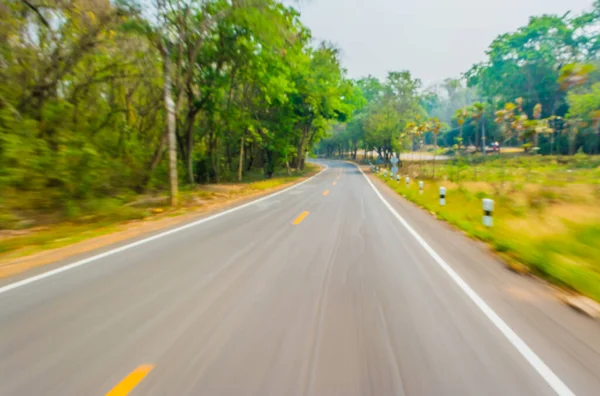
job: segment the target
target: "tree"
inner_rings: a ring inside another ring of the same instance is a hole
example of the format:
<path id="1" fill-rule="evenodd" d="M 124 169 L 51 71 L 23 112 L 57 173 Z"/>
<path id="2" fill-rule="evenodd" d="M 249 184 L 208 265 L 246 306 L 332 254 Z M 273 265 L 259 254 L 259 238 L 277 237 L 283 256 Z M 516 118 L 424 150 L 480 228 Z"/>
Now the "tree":
<path id="1" fill-rule="evenodd" d="M 437 137 L 439 134 L 442 126 L 441 121 L 437 118 L 434 117 L 431 121 L 431 132 L 433 133 L 434 139 L 434 146 L 433 157 L 432 170 L 433 178 L 435 181 L 435 164 L 436 160 L 437 144 Z"/>
<path id="2" fill-rule="evenodd" d="M 469 109 L 469 113 L 470 117 L 474 120 L 477 125 L 475 142 L 476 147 L 479 147 L 479 134 L 477 130 L 481 130 L 481 143 L 482 153 L 484 154 L 486 153 L 485 144 L 485 121 L 484 117 L 485 113 L 485 104 L 478 102 L 473 103 Z"/>
<path id="3" fill-rule="evenodd" d="M 424 114 L 421 104 L 419 92 L 421 84 L 418 79 L 414 79 L 408 71 L 401 72 L 390 72 L 384 82 L 379 85 L 371 84 L 381 90 L 377 95 L 365 95 L 365 97 L 373 97 L 372 101 L 365 106 L 366 113 L 363 125 L 365 133 L 365 141 L 368 147 L 373 148 L 387 161 L 393 152 L 403 148 L 407 136 L 405 132 L 406 125 L 417 117 Z"/>
<path id="4" fill-rule="evenodd" d="M 296 124 L 299 132 L 296 164 L 301 170 L 304 165 L 304 158 L 306 151 L 306 147 L 321 139 L 333 121 L 343 122 L 348 120 L 352 113 L 352 98 L 353 90 L 352 85 L 345 77 L 345 71 L 340 68 L 339 59 L 339 52 L 335 47 L 323 42 L 317 49 L 309 49 L 304 59 L 304 67 L 297 70 L 293 77 L 297 90 L 291 97 L 294 113 L 297 118 Z"/>
<path id="5" fill-rule="evenodd" d="M 446 79 L 443 83 L 429 87 L 423 96 L 423 106 L 430 116 L 439 118 L 441 122 L 451 123 L 457 110 L 464 107 L 468 107 L 479 100 L 479 96 L 475 88 L 465 86 L 465 81 L 462 79 Z"/>
<path id="6" fill-rule="evenodd" d="M 580 14 L 568 13 L 560 16 L 546 15 L 531 18 L 528 24 L 512 32 L 501 34 L 491 44 L 487 52 L 488 56 L 484 62 L 474 65 L 465 75 L 469 86 L 478 91 L 488 103 L 500 106 L 513 101 L 514 97 L 523 97 L 523 102 L 516 121 L 522 123 L 524 116 L 532 118 L 535 106 L 539 104 L 543 108 L 538 120 L 551 117 L 549 121 L 553 123 L 564 118 L 569 110 L 568 92 L 589 89 L 590 82 L 598 81 L 600 76 L 593 65 L 597 63 L 600 40 L 595 32 L 600 25 L 600 8 L 596 3 L 592 10 Z M 536 144 L 542 153 L 552 152 L 555 133 L 544 134 L 535 134 Z M 589 138 L 576 139 L 576 143 L 589 147 Z M 490 132 L 495 135 L 498 125 L 487 124 L 488 128 L 495 128 Z"/>
<path id="7" fill-rule="evenodd" d="M 514 122 L 516 117 L 515 112 L 517 110 L 517 106 L 515 104 L 510 102 L 511 103 L 506 103 L 503 109 L 499 110 L 495 113 L 496 116 L 495 121 L 502 129 L 506 138 L 505 141 L 511 140 L 514 136 Z"/>
<path id="8" fill-rule="evenodd" d="M 172 205 L 176 204 L 178 184 L 242 179 L 246 173 L 262 171 L 267 178 L 280 168 L 292 173 L 292 166 L 302 167 L 305 154 L 336 124 L 350 121 L 360 101 L 359 92 L 340 66 L 338 50 L 327 44 L 312 48 L 310 31 L 300 23 L 298 12 L 274 0 L 224 1 L 159 0 L 144 6 L 153 7 L 149 12 L 132 2 L 48 2 L 44 0 L 35 4 L 16 0 L 0 7 L 0 64 L 0 157 L 0 199 L 16 203 L 9 209 L 22 213 L 33 208 L 70 217 L 91 210 L 105 200 L 123 201 L 122 197 L 146 191 L 170 191 Z M 350 137 L 354 154 L 362 135 L 360 121 Z"/>
<path id="9" fill-rule="evenodd" d="M 462 107 L 464 108 L 457 109 L 455 113 L 455 117 L 458 125 L 459 126 L 460 134 L 461 137 L 464 141 L 464 125 L 468 117 L 469 116 L 467 107 Z M 459 147 L 460 149 L 460 144 Z"/>
<path id="10" fill-rule="evenodd" d="M 578 93 L 574 91 L 568 93 L 567 100 L 570 107 L 566 118 L 571 121 L 580 120 L 587 121 L 587 124 L 593 129 L 593 133 L 595 136 L 595 142 L 590 142 L 590 147 L 589 152 L 596 153 L 600 153 L 600 129 L 598 120 L 600 115 L 600 83 L 595 83 L 590 89 Z"/>

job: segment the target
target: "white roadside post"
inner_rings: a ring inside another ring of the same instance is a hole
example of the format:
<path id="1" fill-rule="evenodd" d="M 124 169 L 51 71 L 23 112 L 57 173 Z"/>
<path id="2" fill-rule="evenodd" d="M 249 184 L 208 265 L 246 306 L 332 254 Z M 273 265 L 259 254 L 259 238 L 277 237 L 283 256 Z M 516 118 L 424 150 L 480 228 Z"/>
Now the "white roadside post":
<path id="1" fill-rule="evenodd" d="M 397 174 L 396 177 L 397 182 L 401 181 L 400 180 L 400 176 L 401 175 Z"/>
<path id="2" fill-rule="evenodd" d="M 483 224 L 488 227 L 492 227 L 493 223 L 492 215 L 494 208 L 494 201 L 491 199 L 487 199 L 487 198 L 482 200 L 483 206 L 484 215 L 483 216 Z"/>
<path id="3" fill-rule="evenodd" d="M 423 181 L 419 181 L 418 186 L 419 184 L 419 193 L 422 194 L 423 192 L 424 187 L 424 183 Z"/>
<path id="4" fill-rule="evenodd" d="M 384 178 L 388 177 L 387 176 L 387 170 L 384 170 L 383 174 L 384 172 Z"/>
<path id="5" fill-rule="evenodd" d="M 408 187 L 410 183 L 410 177 L 407 176 L 405 179 L 406 185 Z"/>
<path id="6" fill-rule="evenodd" d="M 440 204 L 441 206 L 445 206 L 446 204 L 446 189 L 445 187 L 441 187 L 439 188 L 440 198 Z"/>
<path id="7" fill-rule="evenodd" d="M 393 180 L 398 173 L 398 169 L 397 165 L 399 161 L 399 160 L 396 155 L 396 153 L 395 152 L 392 156 L 392 159 L 391 157 L 390 162 L 392 166 L 390 172 L 390 179 Z"/>

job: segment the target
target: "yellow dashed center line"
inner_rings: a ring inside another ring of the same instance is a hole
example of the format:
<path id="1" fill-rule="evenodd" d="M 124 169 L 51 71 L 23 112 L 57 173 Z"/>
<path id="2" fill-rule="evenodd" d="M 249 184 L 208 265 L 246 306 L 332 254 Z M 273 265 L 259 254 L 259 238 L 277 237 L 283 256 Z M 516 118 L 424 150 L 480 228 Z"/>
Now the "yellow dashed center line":
<path id="1" fill-rule="evenodd" d="M 330 191 L 326 190 L 323 192 L 323 196 L 326 196 L 330 193 L 328 192 Z"/>
<path id="2" fill-rule="evenodd" d="M 129 394 L 135 387 L 154 367 L 154 365 L 145 364 L 138 367 L 133 371 L 126 377 L 117 385 L 110 391 L 105 396 L 125 396 Z"/>
<path id="3" fill-rule="evenodd" d="M 294 221 L 293 224 L 296 225 L 297 225 L 303 221 L 303 219 L 310 213 L 307 211 L 305 211 L 299 215 Z"/>

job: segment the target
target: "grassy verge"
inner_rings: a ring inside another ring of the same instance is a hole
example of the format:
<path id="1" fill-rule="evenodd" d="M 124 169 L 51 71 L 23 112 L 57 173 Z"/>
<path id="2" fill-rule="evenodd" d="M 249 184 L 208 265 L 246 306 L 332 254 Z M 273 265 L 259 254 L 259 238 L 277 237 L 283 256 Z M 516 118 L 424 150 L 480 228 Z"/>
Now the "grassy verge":
<path id="1" fill-rule="evenodd" d="M 433 176 L 432 163 L 408 165 L 401 169 L 403 176 L 410 175 L 414 180 L 407 189 L 403 180 L 396 182 L 377 175 L 396 192 L 464 231 L 470 236 L 486 242 L 506 259 L 511 266 L 524 268 L 546 279 L 600 301 L 600 159 L 581 158 L 563 159 L 537 156 L 509 159 L 478 159 L 472 163 L 453 163 L 437 164 L 435 180 Z M 482 225 L 482 198 L 491 198 L 495 200 L 494 225 L 491 229 Z M 439 205 L 439 186 L 447 187 L 447 204 L 444 208 Z M 417 180 L 423 180 L 425 184 L 424 193 L 419 195 Z"/>
<path id="2" fill-rule="evenodd" d="M 0 231 L 0 266 L 5 262 L 47 250 L 60 248 L 93 238 L 117 232 L 129 228 L 142 225 L 150 221 L 208 210 L 234 201 L 280 188 L 315 173 L 320 167 L 313 164 L 306 164 L 305 170 L 294 172 L 289 176 L 284 172 L 277 173 L 269 180 L 258 174 L 250 175 L 247 181 L 240 183 L 227 183 L 212 185 L 201 185 L 194 189 L 181 190 L 180 199 L 181 205 L 177 208 L 167 207 L 167 196 L 163 194 L 152 196 L 133 196 L 126 198 L 112 198 L 102 201 L 79 216 L 68 221 L 54 222 L 35 227 Z"/>

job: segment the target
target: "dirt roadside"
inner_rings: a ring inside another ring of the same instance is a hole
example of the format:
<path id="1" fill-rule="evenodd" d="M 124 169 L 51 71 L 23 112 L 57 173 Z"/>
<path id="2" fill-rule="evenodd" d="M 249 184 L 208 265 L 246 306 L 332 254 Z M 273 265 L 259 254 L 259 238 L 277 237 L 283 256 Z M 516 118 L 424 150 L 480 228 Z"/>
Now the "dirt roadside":
<path id="1" fill-rule="evenodd" d="M 29 255 L 13 258 L 0 258 L 0 279 L 10 277 L 21 274 L 31 269 L 57 262 L 79 254 L 85 253 L 124 241 L 171 228 L 220 211 L 228 209 L 286 188 L 310 178 L 319 172 L 321 168 L 296 179 L 291 182 L 282 184 L 272 188 L 260 191 L 253 191 L 232 197 L 223 197 L 218 200 L 204 203 L 200 207 L 191 208 L 183 212 L 166 212 L 152 217 L 148 219 L 129 221 L 112 226 L 110 232 L 62 247 L 45 250 Z"/>

